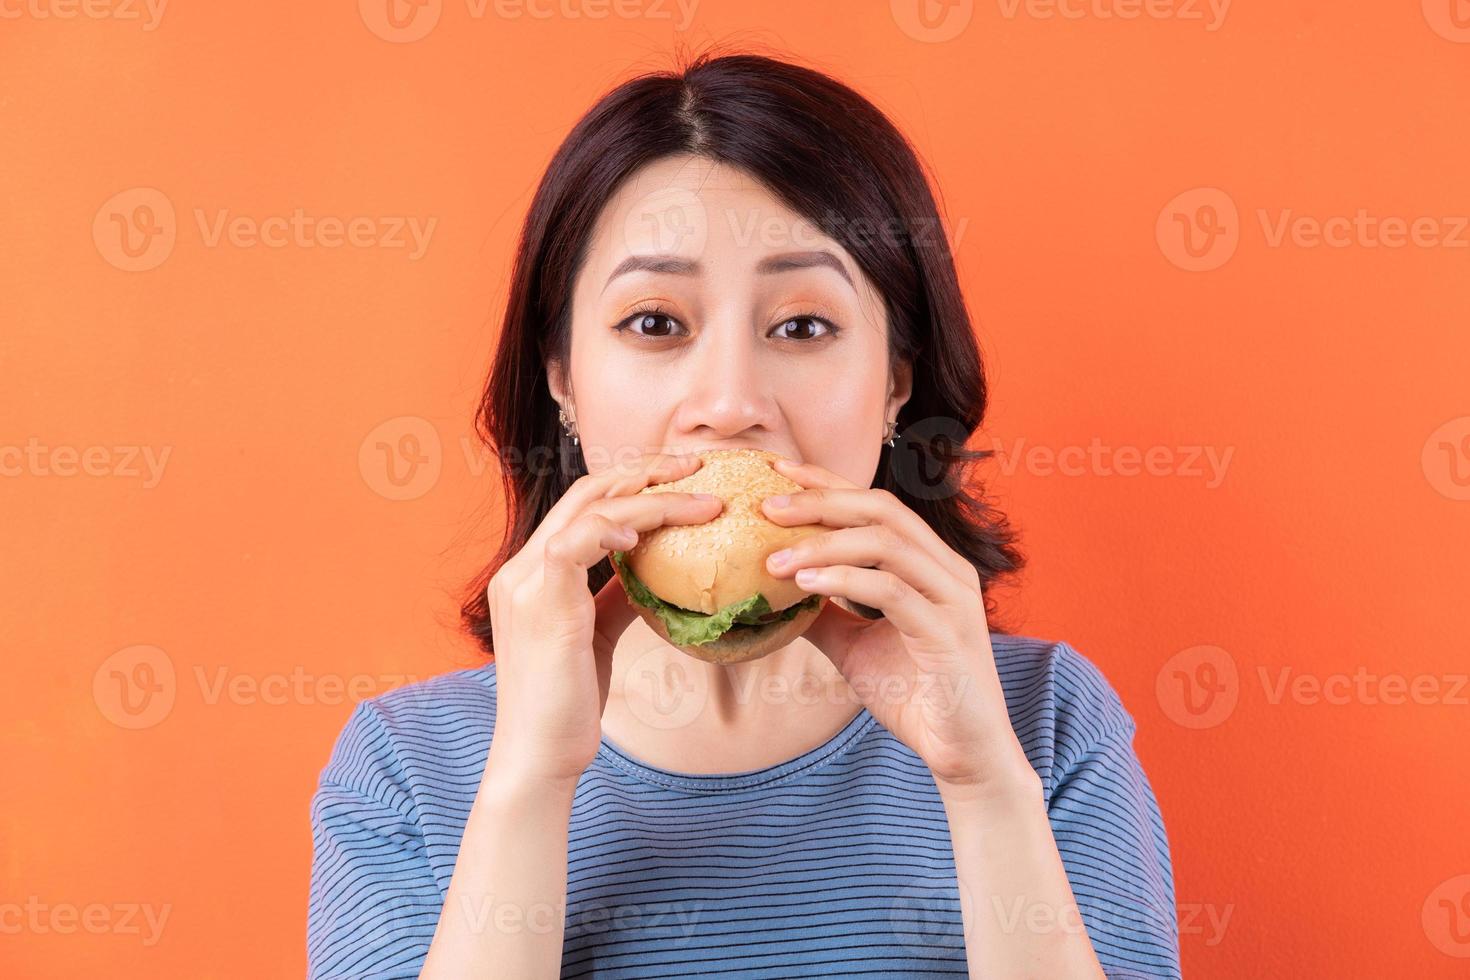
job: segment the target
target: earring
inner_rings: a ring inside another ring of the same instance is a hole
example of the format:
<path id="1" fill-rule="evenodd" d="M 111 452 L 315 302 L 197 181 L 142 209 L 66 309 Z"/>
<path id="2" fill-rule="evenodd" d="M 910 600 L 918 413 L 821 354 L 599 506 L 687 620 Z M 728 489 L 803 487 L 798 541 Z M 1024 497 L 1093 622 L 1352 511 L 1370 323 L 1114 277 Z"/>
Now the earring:
<path id="1" fill-rule="evenodd" d="M 559 420 L 566 434 L 571 436 L 574 445 L 579 444 L 579 437 L 573 425 L 570 421 L 564 409 L 559 409 Z"/>
<path id="2" fill-rule="evenodd" d="M 884 442 L 887 446 L 891 447 L 895 446 L 896 426 L 896 419 L 887 421 L 884 437 Z"/>

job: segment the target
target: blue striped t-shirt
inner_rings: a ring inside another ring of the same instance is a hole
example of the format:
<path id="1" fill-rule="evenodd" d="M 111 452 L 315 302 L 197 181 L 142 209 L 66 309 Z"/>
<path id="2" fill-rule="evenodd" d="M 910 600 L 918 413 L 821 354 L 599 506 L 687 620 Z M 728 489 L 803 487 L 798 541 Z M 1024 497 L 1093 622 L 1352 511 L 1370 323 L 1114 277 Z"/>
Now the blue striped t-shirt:
<path id="1" fill-rule="evenodd" d="M 562 978 L 964 977 L 967 972 L 959 894 L 946 814 L 930 770 L 865 709 L 830 741 L 788 762 L 738 774 L 684 774 L 644 764 L 605 739 L 576 787 L 568 834 L 568 879 Z M 357 704 L 336 743 L 310 806 L 314 851 L 309 898 L 307 951 L 310 977 L 417 977 L 449 887 L 467 815 L 479 787 L 496 716 L 496 671 L 493 663 L 412 683 Z M 1109 977 L 1179 978 L 1178 934 L 1169 844 L 1153 790 L 1131 746 L 1135 722 L 1098 668 L 1065 643 L 992 633 L 991 639 L 1012 725 L 1042 781 L 1054 836 L 1092 943 Z M 998 905 L 980 896 L 982 913 L 1002 916 L 1010 929 L 1066 928 L 1029 908 Z"/>

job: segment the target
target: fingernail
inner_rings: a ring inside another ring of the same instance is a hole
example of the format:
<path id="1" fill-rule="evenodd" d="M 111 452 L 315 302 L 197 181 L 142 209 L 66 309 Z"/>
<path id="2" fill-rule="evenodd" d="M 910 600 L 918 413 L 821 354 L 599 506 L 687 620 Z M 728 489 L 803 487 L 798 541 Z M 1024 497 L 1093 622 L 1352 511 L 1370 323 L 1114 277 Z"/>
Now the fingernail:
<path id="1" fill-rule="evenodd" d="M 769 561 L 774 566 L 779 566 L 785 563 L 790 557 L 791 553 L 791 549 L 783 549 L 771 555 Z"/>
<path id="2" fill-rule="evenodd" d="M 779 495 L 766 498 L 766 503 L 771 506 L 779 508 L 789 505 L 790 501 L 789 495 Z"/>
<path id="3" fill-rule="evenodd" d="M 705 493 L 694 493 L 693 498 L 700 500 L 713 500 L 717 499 L 716 495 Z"/>

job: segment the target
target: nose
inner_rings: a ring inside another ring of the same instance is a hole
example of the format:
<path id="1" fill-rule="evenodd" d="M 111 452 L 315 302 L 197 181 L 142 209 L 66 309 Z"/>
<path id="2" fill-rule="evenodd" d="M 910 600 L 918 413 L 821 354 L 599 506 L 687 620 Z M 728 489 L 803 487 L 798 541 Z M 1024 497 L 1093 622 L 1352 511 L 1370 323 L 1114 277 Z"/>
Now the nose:
<path id="1" fill-rule="evenodd" d="M 743 439 L 757 445 L 767 444 L 778 430 L 779 411 L 769 372 L 762 369 L 758 336 L 753 325 L 744 317 L 724 313 L 718 321 L 705 322 L 692 356 L 684 361 L 690 371 L 673 423 L 680 443 Z"/>

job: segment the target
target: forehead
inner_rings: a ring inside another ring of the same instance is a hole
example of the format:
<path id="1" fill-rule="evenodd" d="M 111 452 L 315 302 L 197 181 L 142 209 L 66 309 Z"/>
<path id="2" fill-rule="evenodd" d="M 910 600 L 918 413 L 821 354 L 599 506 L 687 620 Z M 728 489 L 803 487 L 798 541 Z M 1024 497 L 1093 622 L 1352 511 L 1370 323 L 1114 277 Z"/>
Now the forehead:
<path id="1" fill-rule="evenodd" d="M 695 155 L 681 155 L 654 160 L 629 176 L 610 199 L 595 223 L 589 244 L 588 268 L 598 270 L 602 276 L 630 256 L 671 255 L 696 262 L 708 255 L 723 262 L 744 261 L 753 266 L 763 258 L 776 253 L 824 250 L 836 256 L 850 279 L 857 276 L 857 265 L 839 244 L 821 231 L 817 224 L 791 208 L 759 180 L 738 168 Z"/>

